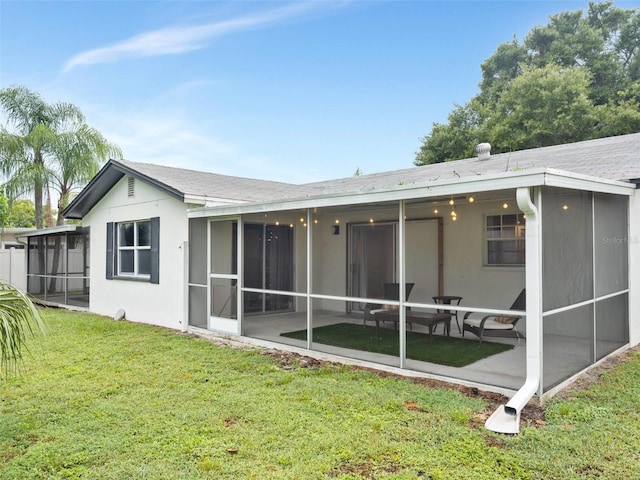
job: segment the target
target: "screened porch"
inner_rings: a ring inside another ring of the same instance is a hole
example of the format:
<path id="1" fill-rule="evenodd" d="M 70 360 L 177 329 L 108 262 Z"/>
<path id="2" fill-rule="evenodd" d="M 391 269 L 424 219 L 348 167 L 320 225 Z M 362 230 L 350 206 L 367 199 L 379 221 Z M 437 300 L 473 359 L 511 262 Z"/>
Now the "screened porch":
<path id="1" fill-rule="evenodd" d="M 537 213 L 539 228 L 527 233 L 527 215 L 518 207 L 515 188 L 459 188 L 444 196 L 435 188 L 403 195 L 386 195 L 316 201 L 292 202 L 285 204 L 203 209 L 190 213 L 189 322 L 190 329 L 224 332 L 346 357 L 514 391 L 523 384 L 527 371 L 527 325 L 529 309 L 515 312 L 509 308 L 524 288 L 540 304 L 542 363 L 541 395 L 628 342 L 627 228 L 628 206 L 624 188 L 603 188 L 604 192 L 544 185 L 543 177 L 540 186 L 529 188 Z M 512 337 L 486 336 L 481 342 L 506 347 L 459 367 L 449 361 L 480 347 L 479 337 L 463 329 L 465 314 L 475 318 L 490 315 L 520 315 Z M 366 317 L 367 305 L 397 310 L 397 321 L 380 322 L 380 331 Z M 450 311 L 449 337 L 445 335 L 447 322 L 436 325 L 432 331 L 415 317 Z M 395 338 L 395 350 L 380 353 L 374 345 L 384 336 Z M 343 342 L 347 330 L 357 337 L 360 330 L 365 342 L 357 349 Z M 539 245 L 540 257 L 527 259 L 524 246 L 532 240 Z M 396 299 L 385 298 L 384 285 L 394 283 L 400 287 Z M 422 354 L 438 347 L 450 350 L 440 358 Z M 460 303 L 440 304 L 437 297 L 457 297 Z M 338 326 L 332 340 L 324 340 L 324 331 Z M 531 280 L 533 271 L 539 272 L 539 285 Z"/>
<path id="2" fill-rule="evenodd" d="M 90 284 L 89 271 L 90 267 L 89 260 L 89 229 L 73 225 L 69 225 L 37 231 L 27 235 L 27 292 L 37 299 L 44 302 L 85 308 L 89 308 L 89 294 Z"/>

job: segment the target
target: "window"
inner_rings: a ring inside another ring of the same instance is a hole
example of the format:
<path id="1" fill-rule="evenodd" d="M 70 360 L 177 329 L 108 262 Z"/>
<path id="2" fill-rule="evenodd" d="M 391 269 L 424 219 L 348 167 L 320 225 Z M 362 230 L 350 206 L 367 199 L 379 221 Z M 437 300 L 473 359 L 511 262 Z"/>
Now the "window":
<path id="1" fill-rule="evenodd" d="M 136 222 L 119 223 L 117 235 L 118 237 L 118 245 L 117 270 L 119 275 L 148 276 L 150 272 L 150 221 L 140 221 Z"/>
<path id="2" fill-rule="evenodd" d="M 505 215 L 487 215 L 485 218 L 485 228 L 486 248 L 485 265 L 525 265 L 525 216 L 522 214 L 507 214 Z"/>
<path id="3" fill-rule="evenodd" d="M 131 221 L 107 224 L 107 268 L 106 275 L 109 280 L 113 278 L 145 280 L 154 283 L 158 283 L 159 277 L 158 265 L 159 259 L 159 216 L 148 220 Z"/>

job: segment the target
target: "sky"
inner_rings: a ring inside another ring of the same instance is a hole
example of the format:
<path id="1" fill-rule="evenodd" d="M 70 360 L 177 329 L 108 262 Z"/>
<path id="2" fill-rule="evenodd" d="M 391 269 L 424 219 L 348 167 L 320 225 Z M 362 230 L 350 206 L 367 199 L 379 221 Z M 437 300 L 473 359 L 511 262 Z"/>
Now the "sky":
<path id="1" fill-rule="evenodd" d="M 82 109 L 88 123 L 121 148 L 125 159 L 230 175 L 300 183 L 352 176 L 356 170 L 371 173 L 411 167 L 422 138 L 429 133 L 434 122 L 443 123 L 456 104 L 463 105 L 478 93 L 482 62 L 494 53 L 500 43 L 523 39 L 533 27 L 547 25 L 550 14 L 587 8 L 588 1 L 539 0 L 485 1 L 313 1 L 309 2 L 241 1 L 60 1 L 0 0 L 0 88 L 22 85 L 41 94 L 47 102 L 70 102 Z M 619 8 L 640 8 L 639 1 L 615 1 Z"/>

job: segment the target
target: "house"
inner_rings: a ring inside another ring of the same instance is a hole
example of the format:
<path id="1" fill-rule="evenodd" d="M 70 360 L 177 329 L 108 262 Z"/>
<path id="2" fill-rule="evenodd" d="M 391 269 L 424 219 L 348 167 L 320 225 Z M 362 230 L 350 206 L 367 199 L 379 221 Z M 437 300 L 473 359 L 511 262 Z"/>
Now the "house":
<path id="1" fill-rule="evenodd" d="M 123 161 L 110 161 L 63 213 L 68 218 L 81 219 L 91 236 L 89 309 L 110 316 L 123 309 L 128 319 L 199 333 L 213 332 L 333 354 L 507 392 L 514 397 L 486 423 L 494 431 L 517 432 L 520 411 L 533 395 L 543 398 L 556 392 L 583 371 L 612 353 L 640 342 L 640 319 L 628 315 L 640 308 L 640 183 L 640 133 L 491 156 L 488 144 L 478 145 L 478 158 L 296 186 Z M 526 310 L 517 328 L 527 340 L 513 339 L 513 350 L 462 368 L 446 367 L 406 357 L 407 312 L 447 309 L 460 321 L 466 313 L 510 315 L 509 305 L 522 289 L 526 289 Z M 395 306 L 398 310 L 398 355 L 380 355 L 313 342 L 313 327 L 347 321 L 361 324 L 363 307 L 370 302 Z M 442 307 L 432 297 L 451 294 L 462 298 L 461 304 Z M 384 299 L 383 284 L 391 282 L 399 284 L 399 297 Z M 293 340 L 280 334 L 293 330 L 307 330 L 307 340 Z M 408 283 L 414 284 L 409 298 L 405 290 Z"/>
<path id="2" fill-rule="evenodd" d="M 273 196 L 285 197 L 295 193 L 297 187 L 283 183 L 239 178 L 135 162 L 110 160 L 64 211 L 65 218 L 82 219 L 84 227 L 89 229 L 91 237 L 89 306 L 91 311 L 110 316 L 122 309 L 131 320 L 159 325 L 175 329 L 186 329 L 185 313 L 187 306 L 185 270 L 187 266 L 189 227 L 188 210 L 209 205 L 231 205 L 262 201 Z"/>

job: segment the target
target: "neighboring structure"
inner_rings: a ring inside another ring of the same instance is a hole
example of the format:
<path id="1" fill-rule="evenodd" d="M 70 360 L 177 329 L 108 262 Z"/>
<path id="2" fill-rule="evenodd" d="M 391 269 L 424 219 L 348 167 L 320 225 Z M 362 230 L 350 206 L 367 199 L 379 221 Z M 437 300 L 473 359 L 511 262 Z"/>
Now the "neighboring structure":
<path id="1" fill-rule="evenodd" d="M 24 249 L 25 245 L 20 239 L 23 235 L 30 232 L 35 231 L 35 228 L 27 228 L 21 227 L 19 228 L 0 228 L 0 249 L 4 250 L 5 249 L 15 248 L 16 249 Z"/>
<path id="2" fill-rule="evenodd" d="M 636 189 L 640 176 L 640 133 L 596 140 L 477 158 L 304 185 L 293 185 L 217 175 L 130 162 L 110 161 L 63 213 L 66 217 L 81 219 L 92 235 L 89 310 L 110 316 L 123 308 L 128 319 L 197 332 L 211 331 L 290 344 L 501 389 L 519 393 L 488 423 L 491 429 L 516 432 L 520 409 L 534 395 L 550 395 L 578 373 L 616 350 L 640 343 L 640 319 L 629 315 L 640 308 L 640 195 Z M 405 353 L 406 309 L 435 309 L 433 295 L 454 294 L 464 298 L 457 311 L 509 313 L 504 310 L 524 287 L 527 291 L 526 321 L 517 325 L 527 339 L 515 346 L 513 357 L 483 361 L 466 368 L 441 367 L 408 359 Z M 399 355 L 379 356 L 313 343 L 312 327 L 356 317 L 366 302 L 381 302 L 383 282 L 400 283 Z M 307 328 L 309 333 L 307 342 L 286 340 L 280 332 Z M 415 283 L 410 299 L 404 302 L 404 282 Z"/>
<path id="3" fill-rule="evenodd" d="M 90 268 L 89 249 L 90 245 L 89 228 L 85 228 L 74 225 L 64 225 L 40 230 L 33 230 L 22 235 L 21 239 L 27 244 L 26 271 L 27 291 L 42 303 L 59 304 L 71 307 L 89 308 L 90 278 Z"/>

